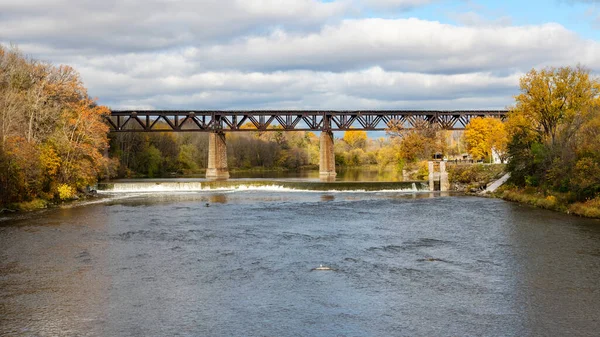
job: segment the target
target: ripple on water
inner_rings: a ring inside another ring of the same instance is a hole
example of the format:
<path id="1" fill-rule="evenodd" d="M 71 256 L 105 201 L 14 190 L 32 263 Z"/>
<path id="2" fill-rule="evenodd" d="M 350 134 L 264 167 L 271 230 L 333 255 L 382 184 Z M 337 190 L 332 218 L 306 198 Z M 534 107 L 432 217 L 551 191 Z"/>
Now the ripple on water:
<path id="1" fill-rule="evenodd" d="M 336 193 L 334 201 L 317 193 L 297 192 L 280 197 L 281 192 L 232 193 L 220 204 L 205 208 L 209 193 L 163 198 L 143 196 L 113 204 L 87 206 L 60 212 L 48 211 L 41 216 L 1 223 L 0 234 L 0 336 L 27 326 L 29 335 L 221 335 L 422 336 L 506 335 L 595 335 L 598 330 L 597 314 L 600 310 L 600 269 L 598 265 L 599 230 L 589 224 L 581 230 L 577 219 L 516 206 L 502 201 L 475 198 L 401 199 L 394 195 Z M 320 264 L 334 268 L 336 272 L 310 272 Z"/>

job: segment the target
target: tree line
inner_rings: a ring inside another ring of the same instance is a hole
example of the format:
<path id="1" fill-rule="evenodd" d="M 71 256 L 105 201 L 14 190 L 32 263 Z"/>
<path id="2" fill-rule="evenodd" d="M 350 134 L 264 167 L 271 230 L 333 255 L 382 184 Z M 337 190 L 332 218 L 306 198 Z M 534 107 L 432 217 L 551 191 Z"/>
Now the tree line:
<path id="1" fill-rule="evenodd" d="M 51 64 L 30 59 L 22 55 L 15 47 L 7 48 L 0 44 L 0 204 L 5 204 L 38 198 L 49 199 L 67 199 L 73 197 L 77 190 L 84 190 L 88 185 L 92 185 L 106 172 L 109 162 L 102 154 L 107 145 L 107 127 L 102 120 L 102 116 L 108 113 L 108 108 L 98 105 L 88 95 L 77 72 L 69 66 L 55 66 Z"/>

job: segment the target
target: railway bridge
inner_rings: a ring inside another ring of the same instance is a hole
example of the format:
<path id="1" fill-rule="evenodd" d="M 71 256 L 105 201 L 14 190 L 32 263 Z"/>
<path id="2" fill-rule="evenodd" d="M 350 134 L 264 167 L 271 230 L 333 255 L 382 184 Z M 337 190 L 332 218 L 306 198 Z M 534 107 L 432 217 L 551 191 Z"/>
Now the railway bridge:
<path id="1" fill-rule="evenodd" d="M 505 110 L 371 110 L 349 111 L 315 110 L 255 110 L 251 111 L 193 110 L 112 110 L 106 121 L 112 132 L 209 132 L 209 157 L 206 175 L 207 179 L 229 179 L 226 148 L 226 132 L 271 131 L 320 131 L 320 163 L 319 167 L 321 179 L 328 180 L 336 178 L 333 131 L 362 130 L 372 131 L 385 130 L 394 125 L 409 129 L 422 125 L 433 125 L 445 130 L 463 130 L 473 117 L 492 117 L 504 120 L 509 112 Z"/>

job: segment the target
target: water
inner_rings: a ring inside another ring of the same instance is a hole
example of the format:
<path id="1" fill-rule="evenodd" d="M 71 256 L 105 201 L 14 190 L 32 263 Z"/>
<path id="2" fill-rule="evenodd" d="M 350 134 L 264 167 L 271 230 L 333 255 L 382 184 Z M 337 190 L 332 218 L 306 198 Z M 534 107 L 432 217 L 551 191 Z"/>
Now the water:
<path id="1" fill-rule="evenodd" d="M 118 194 L 113 201 L 22 215 L 0 221 L 0 335 L 9 336 L 463 336 L 596 336 L 600 330 L 600 223 L 493 199 L 408 192 L 334 192 L 224 189 L 216 191 Z M 322 264 L 333 271 L 312 270 Z"/>
<path id="2" fill-rule="evenodd" d="M 366 181 L 391 182 L 404 181 L 402 173 L 391 169 L 383 170 L 371 169 L 360 167 L 362 168 L 352 168 L 336 169 L 336 181 Z M 308 170 L 294 171 L 230 171 L 231 178 L 240 179 L 240 178 L 269 179 L 275 178 L 284 179 L 319 180 L 319 170 L 309 169 Z M 203 179 L 204 174 L 196 176 Z"/>

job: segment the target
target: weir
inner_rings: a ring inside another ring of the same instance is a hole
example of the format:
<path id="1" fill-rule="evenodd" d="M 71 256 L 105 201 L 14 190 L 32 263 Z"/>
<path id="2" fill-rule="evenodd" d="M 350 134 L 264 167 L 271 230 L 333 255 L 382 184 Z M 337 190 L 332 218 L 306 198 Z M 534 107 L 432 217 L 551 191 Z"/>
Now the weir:
<path id="1" fill-rule="evenodd" d="M 288 192 L 365 192 L 369 191 L 382 192 L 400 192 L 411 193 L 428 191 L 427 181 L 376 182 L 338 182 L 300 181 L 272 180 L 240 180 L 236 179 L 226 180 L 200 180 L 196 181 L 188 179 L 177 180 L 167 179 L 151 179 L 149 180 L 119 181 L 99 183 L 97 187 L 99 193 L 133 193 L 146 192 L 150 193 L 165 192 L 220 191 L 245 191 L 254 190 Z"/>

